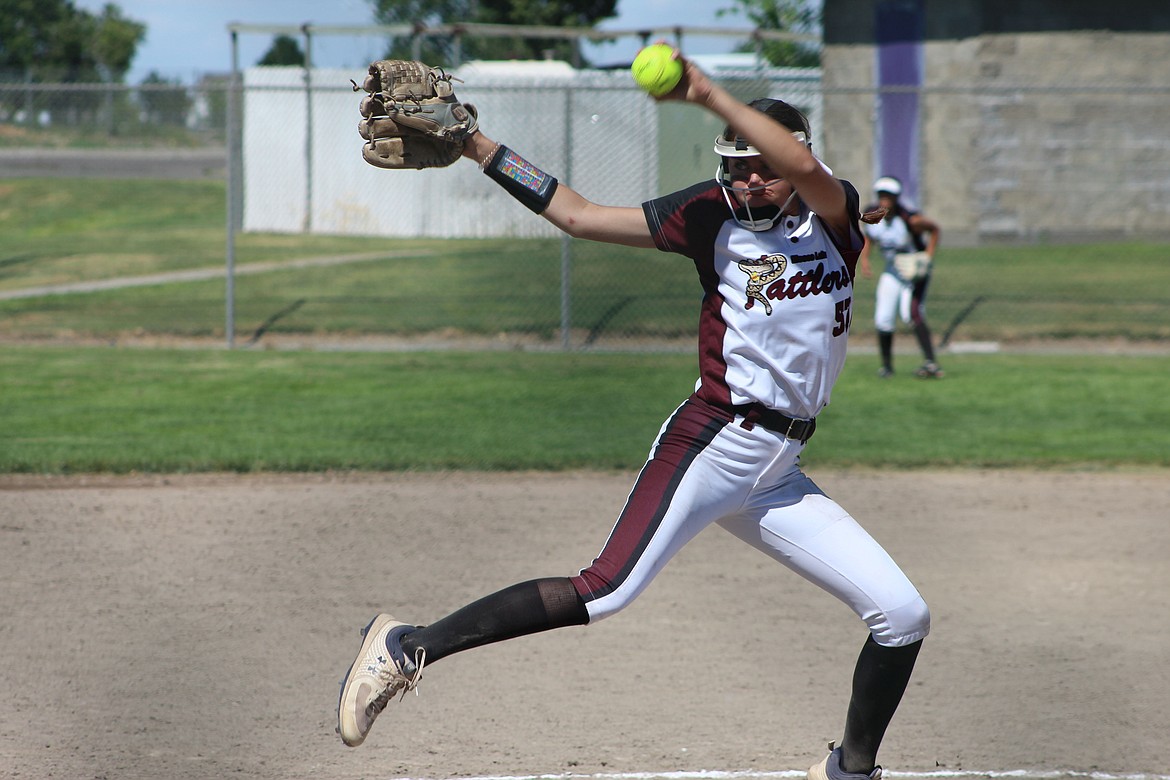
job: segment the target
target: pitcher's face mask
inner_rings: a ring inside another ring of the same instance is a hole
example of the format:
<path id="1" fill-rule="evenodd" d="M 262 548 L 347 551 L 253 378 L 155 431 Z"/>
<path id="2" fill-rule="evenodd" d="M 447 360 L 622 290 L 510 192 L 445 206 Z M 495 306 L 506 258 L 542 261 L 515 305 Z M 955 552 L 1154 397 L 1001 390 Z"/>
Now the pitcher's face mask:
<path id="1" fill-rule="evenodd" d="M 796 190 L 792 190 L 781 206 L 771 203 L 760 203 L 761 198 L 785 186 L 781 177 L 766 178 L 773 175 L 762 159 L 758 150 L 741 137 L 729 140 L 722 134 L 715 139 L 714 151 L 720 156 L 720 163 L 716 173 L 716 180 L 722 189 L 725 200 L 737 224 L 749 230 L 760 232 L 771 229 L 797 198 Z M 805 132 L 792 132 L 794 139 L 811 149 L 811 142 Z M 821 162 L 822 167 L 831 174 L 831 170 Z"/>

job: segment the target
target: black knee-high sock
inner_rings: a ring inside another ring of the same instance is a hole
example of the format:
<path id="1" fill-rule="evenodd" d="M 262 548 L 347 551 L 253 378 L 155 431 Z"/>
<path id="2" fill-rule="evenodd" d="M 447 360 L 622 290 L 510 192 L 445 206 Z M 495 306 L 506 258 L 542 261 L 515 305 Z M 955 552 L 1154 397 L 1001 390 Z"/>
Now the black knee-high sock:
<path id="1" fill-rule="evenodd" d="M 893 366 L 892 359 L 893 333 L 885 331 L 877 331 L 882 366 L 887 369 L 892 370 Z"/>
<path id="2" fill-rule="evenodd" d="M 842 768 L 848 772 L 868 773 L 875 767 L 878 748 L 907 687 L 922 641 L 900 647 L 884 647 L 876 643 L 871 636 L 866 640 L 856 663 L 842 746 Z"/>
<path id="3" fill-rule="evenodd" d="M 920 320 L 914 324 L 914 331 L 925 359 L 928 362 L 935 363 L 935 356 L 930 329 L 925 321 Z"/>
<path id="4" fill-rule="evenodd" d="M 427 663 L 431 663 L 451 654 L 476 647 L 525 635 L 567 626 L 587 624 L 589 619 L 585 603 L 568 578 L 545 578 L 517 584 L 480 599 L 429 625 L 422 627 L 403 638 L 402 645 L 408 658 L 413 658 L 417 647 L 425 647 Z"/>

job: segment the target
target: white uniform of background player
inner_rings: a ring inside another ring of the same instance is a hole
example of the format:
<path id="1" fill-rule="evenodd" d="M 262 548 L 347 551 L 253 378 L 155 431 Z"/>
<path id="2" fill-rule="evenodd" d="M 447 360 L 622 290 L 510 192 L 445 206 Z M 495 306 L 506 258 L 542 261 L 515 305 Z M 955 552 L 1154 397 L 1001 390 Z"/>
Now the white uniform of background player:
<path id="1" fill-rule="evenodd" d="M 898 316 L 906 323 L 911 323 L 910 307 L 913 279 L 906 279 L 900 273 L 894 262 L 895 254 L 920 251 L 924 248 L 910 229 L 906 220 L 895 214 L 875 224 L 863 226 L 867 237 L 877 245 L 885 262 L 883 271 L 879 279 L 876 294 L 875 325 L 879 330 L 894 331 Z"/>
<path id="2" fill-rule="evenodd" d="M 862 246 L 857 191 L 820 166 L 809 151 L 807 118 L 780 100 L 741 104 L 687 62 L 680 93 L 735 123 L 715 143 L 720 162 L 718 178 L 645 203 L 640 209 L 607 207 L 591 203 L 509 149 L 478 133 L 463 152 L 523 203 L 574 236 L 677 253 L 692 259 L 704 294 L 699 319 L 699 377 L 696 388 L 663 425 L 600 555 L 576 575 L 525 581 L 489 595 L 425 626 L 403 623 L 384 613 L 374 618 L 344 683 L 339 703 L 339 730 L 348 745 L 360 744 L 376 716 L 397 692 L 415 688 L 424 665 L 473 647 L 555 628 L 593 623 L 627 607 L 685 544 L 714 522 L 847 604 L 869 629 L 854 671 L 843 742 L 810 771 L 811 780 L 876 777 L 876 751 L 907 683 L 930 620 L 926 602 L 885 550 L 801 470 L 799 458 L 844 364 L 852 308 L 854 269 Z M 834 210 L 824 218 L 809 209 L 796 186 Z M 712 643 L 712 664 L 718 664 L 718 639 L 700 631 L 694 640 Z M 697 675 L 724 676 L 732 671 L 713 667 Z M 756 137 L 768 150 L 762 153 L 747 138 Z"/>
<path id="3" fill-rule="evenodd" d="M 888 377 L 894 374 L 893 347 L 897 318 L 911 326 L 923 355 L 924 363 L 915 373 L 921 378 L 941 378 L 944 374 L 937 363 L 926 315 L 926 298 L 931 278 L 932 262 L 925 275 L 907 279 L 896 265 L 895 256 L 905 253 L 925 252 L 932 261 L 941 235 L 940 227 L 903 201 L 901 181 L 893 177 L 881 177 L 873 185 L 879 201 L 866 209 L 883 207 L 888 211 L 881 221 L 863 226 L 866 240 L 860 259 L 862 274 L 870 276 L 870 250 L 876 245 L 885 263 L 876 285 L 874 321 L 881 360 L 879 376 Z"/>

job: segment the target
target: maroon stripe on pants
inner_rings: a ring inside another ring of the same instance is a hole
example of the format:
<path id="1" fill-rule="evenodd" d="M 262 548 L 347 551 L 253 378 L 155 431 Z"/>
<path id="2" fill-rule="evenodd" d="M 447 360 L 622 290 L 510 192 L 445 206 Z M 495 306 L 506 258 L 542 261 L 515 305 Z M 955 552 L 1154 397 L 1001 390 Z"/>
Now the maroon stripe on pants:
<path id="1" fill-rule="evenodd" d="M 587 602 L 607 595 L 622 585 L 658 530 L 682 478 L 693 461 L 730 420 L 712 413 L 711 407 L 691 397 L 673 416 L 660 437 L 652 457 L 643 468 L 620 516 L 603 550 L 590 566 L 571 579 L 579 594 Z"/>

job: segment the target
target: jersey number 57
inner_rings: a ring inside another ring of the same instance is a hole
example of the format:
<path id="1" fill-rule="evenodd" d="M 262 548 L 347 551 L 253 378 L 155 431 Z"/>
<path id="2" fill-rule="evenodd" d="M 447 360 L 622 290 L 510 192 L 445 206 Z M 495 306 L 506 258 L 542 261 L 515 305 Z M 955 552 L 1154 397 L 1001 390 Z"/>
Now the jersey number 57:
<path id="1" fill-rule="evenodd" d="M 849 330 L 851 323 L 851 297 L 837 302 L 836 307 L 835 318 L 836 324 L 832 332 L 833 337 L 841 336 Z"/>

